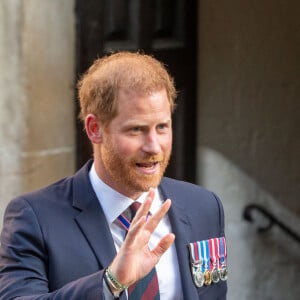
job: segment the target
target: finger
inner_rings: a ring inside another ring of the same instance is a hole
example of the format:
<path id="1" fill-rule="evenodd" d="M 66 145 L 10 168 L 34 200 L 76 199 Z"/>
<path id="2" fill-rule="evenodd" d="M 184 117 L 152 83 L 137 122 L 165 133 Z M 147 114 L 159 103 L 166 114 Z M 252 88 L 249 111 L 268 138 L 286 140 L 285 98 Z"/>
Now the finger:
<path id="1" fill-rule="evenodd" d="M 126 241 L 126 244 L 133 244 L 136 239 L 136 238 L 145 224 L 146 222 L 146 216 L 143 216 L 137 220 L 134 224 L 132 222 L 131 224 L 125 239 L 124 244 Z M 150 232 L 149 234 L 148 241 L 150 238 Z M 144 233 L 143 237 L 146 237 Z"/>
<path id="2" fill-rule="evenodd" d="M 146 229 L 150 231 L 152 233 L 155 229 L 159 223 L 166 214 L 171 206 L 171 200 L 169 199 L 167 199 L 156 213 L 150 217 L 146 225 Z"/>
<path id="3" fill-rule="evenodd" d="M 155 191 L 152 187 L 151 189 L 150 187 L 149 192 L 144 202 L 141 206 L 137 211 L 135 216 L 132 221 L 131 224 L 135 223 L 140 217 L 145 216 L 149 213 L 150 208 L 153 202 L 155 194 Z"/>
<path id="4" fill-rule="evenodd" d="M 162 255 L 166 252 L 173 243 L 175 239 L 175 235 L 173 233 L 169 233 L 171 234 L 168 234 L 164 237 L 162 238 L 158 244 L 151 252 L 157 259 L 157 261 L 159 260 Z"/>

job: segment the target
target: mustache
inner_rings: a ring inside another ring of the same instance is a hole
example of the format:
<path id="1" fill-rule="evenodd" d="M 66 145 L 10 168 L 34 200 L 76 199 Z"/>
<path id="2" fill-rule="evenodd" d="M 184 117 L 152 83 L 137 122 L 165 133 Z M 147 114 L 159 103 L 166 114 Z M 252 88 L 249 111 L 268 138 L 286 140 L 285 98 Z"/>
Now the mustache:
<path id="1" fill-rule="evenodd" d="M 165 159 L 165 155 L 163 154 L 159 154 L 157 155 L 145 156 L 140 159 L 142 161 L 140 162 L 146 163 L 150 163 L 154 162 L 163 161 Z"/>

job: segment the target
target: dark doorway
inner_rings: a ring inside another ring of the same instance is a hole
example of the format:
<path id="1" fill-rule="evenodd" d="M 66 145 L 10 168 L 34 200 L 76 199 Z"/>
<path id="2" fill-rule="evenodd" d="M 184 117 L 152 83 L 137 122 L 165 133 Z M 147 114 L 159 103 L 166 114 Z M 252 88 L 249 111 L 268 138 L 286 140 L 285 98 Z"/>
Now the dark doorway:
<path id="1" fill-rule="evenodd" d="M 173 128 L 174 132 L 173 153 L 166 175 L 175 178 L 195 182 L 196 156 L 196 82 L 197 60 L 197 0 L 105 0 L 101 1 L 95 0 L 76 0 L 77 59 L 76 64 L 77 79 L 95 59 L 113 51 L 124 50 L 134 51 L 139 50 L 152 55 L 166 64 L 170 72 L 175 79 L 177 89 L 179 93 L 177 101 L 177 107 L 173 117 Z M 77 127 L 77 167 L 81 167 L 92 155 L 91 145 L 82 128 L 82 124 L 78 120 Z"/>

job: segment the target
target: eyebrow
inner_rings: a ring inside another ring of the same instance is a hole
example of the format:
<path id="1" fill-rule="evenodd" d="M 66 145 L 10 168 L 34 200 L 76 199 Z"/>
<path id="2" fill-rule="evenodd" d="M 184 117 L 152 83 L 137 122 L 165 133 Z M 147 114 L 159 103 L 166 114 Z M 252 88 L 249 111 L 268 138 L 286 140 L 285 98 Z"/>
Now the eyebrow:
<path id="1" fill-rule="evenodd" d="M 125 123 L 125 127 L 136 126 L 148 126 L 148 123 L 144 121 L 138 120 L 130 120 Z M 167 118 L 169 119 L 162 120 L 158 122 L 155 123 L 157 124 L 168 124 L 172 123 L 172 119 L 171 118 Z"/>

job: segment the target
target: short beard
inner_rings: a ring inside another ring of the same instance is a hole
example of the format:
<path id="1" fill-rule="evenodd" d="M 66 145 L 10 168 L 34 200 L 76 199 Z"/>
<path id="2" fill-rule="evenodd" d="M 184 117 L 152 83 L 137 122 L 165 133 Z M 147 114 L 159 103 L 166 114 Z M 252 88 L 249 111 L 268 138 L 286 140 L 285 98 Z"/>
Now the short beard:
<path id="1" fill-rule="evenodd" d="M 138 194 L 143 192 L 147 192 L 151 187 L 156 187 L 159 185 L 162 178 L 169 162 L 170 157 L 170 153 L 163 153 L 158 155 L 152 156 L 148 156 L 141 159 L 144 162 L 151 162 L 158 161 L 160 166 L 159 173 L 153 175 L 141 174 L 135 171 L 136 167 L 136 163 L 133 161 L 129 161 L 122 157 L 117 153 L 112 145 L 110 140 L 106 140 L 107 144 L 101 149 L 101 155 L 104 167 L 112 180 L 113 180 L 113 188 L 119 191 L 119 187 L 122 192 L 126 194 L 126 196 L 133 194 Z"/>

